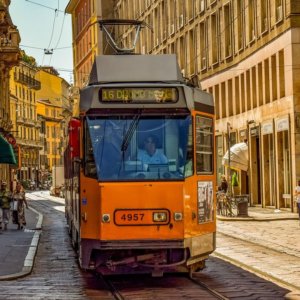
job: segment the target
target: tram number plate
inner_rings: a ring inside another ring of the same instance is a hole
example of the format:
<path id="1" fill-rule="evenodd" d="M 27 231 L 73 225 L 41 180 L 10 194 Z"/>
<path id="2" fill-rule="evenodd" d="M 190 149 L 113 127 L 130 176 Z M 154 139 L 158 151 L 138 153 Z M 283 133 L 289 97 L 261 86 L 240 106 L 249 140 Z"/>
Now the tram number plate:
<path id="1" fill-rule="evenodd" d="M 118 209 L 120 210 L 115 210 L 114 215 L 114 221 L 116 225 L 122 226 L 126 226 L 155 225 L 165 225 L 169 223 L 169 211 L 164 209 L 142 209 L 132 210 Z M 154 214 L 155 213 L 161 213 L 159 212 L 166 213 L 167 217 L 168 218 L 164 221 L 158 223 L 153 220 Z"/>

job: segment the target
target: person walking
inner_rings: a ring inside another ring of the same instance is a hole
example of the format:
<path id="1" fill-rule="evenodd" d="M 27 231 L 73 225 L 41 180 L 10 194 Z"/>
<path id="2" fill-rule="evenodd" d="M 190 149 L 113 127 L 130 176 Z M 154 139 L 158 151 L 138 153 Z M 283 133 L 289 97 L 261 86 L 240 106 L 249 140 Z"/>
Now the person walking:
<path id="1" fill-rule="evenodd" d="M 13 211 L 13 222 L 16 224 L 18 224 L 18 229 L 23 229 L 24 226 L 26 226 L 25 210 L 25 206 L 28 210 L 28 204 L 25 196 L 25 192 L 23 187 L 21 183 L 17 181 L 16 190 L 13 195 L 14 206 L 14 210 L 16 209 L 15 214 Z M 16 206 L 15 204 L 16 201 Z"/>
<path id="2" fill-rule="evenodd" d="M 297 205 L 299 217 L 299 221 L 300 219 L 300 180 L 298 180 L 298 183 L 296 187 L 295 188 L 295 201 Z"/>
<path id="3" fill-rule="evenodd" d="M 240 194 L 239 186 L 238 175 L 237 177 L 237 172 L 234 171 L 234 172 L 232 176 L 231 182 L 232 188 L 232 192 L 233 196 L 236 196 Z"/>
<path id="4" fill-rule="evenodd" d="M 226 179 L 226 176 L 225 175 L 221 175 L 221 181 L 219 186 L 218 187 L 218 191 L 222 192 L 226 194 L 228 189 L 228 183 Z"/>
<path id="5" fill-rule="evenodd" d="M 9 222 L 10 210 L 11 194 L 7 189 L 7 183 L 4 181 L 1 182 L 0 195 L 0 219 L 0 229 L 2 229 L 2 223 L 4 223 L 4 230 L 7 230 L 7 225 Z"/>

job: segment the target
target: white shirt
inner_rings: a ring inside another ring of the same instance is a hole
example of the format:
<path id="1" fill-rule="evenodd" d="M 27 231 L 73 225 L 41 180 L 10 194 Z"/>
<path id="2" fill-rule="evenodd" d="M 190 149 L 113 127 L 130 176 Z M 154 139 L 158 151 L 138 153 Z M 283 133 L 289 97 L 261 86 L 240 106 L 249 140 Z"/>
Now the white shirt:
<path id="1" fill-rule="evenodd" d="M 168 164 L 168 160 L 166 156 L 162 153 L 160 152 L 156 149 L 155 153 L 152 156 L 148 154 L 145 150 L 142 150 L 138 152 L 137 159 L 141 161 L 143 165 L 144 164 Z"/>

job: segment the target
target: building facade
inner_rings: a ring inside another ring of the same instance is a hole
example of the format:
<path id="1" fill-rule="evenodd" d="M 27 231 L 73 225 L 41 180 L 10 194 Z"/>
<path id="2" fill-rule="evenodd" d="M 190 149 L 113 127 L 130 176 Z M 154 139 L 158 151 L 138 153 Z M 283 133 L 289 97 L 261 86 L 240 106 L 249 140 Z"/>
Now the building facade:
<path id="1" fill-rule="evenodd" d="M 5 136 L 9 135 L 11 136 L 12 127 L 12 123 L 10 119 L 10 111 L 9 78 L 9 73 L 11 68 L 18 63 L 19 59 L 19 53 L 20 51 L 19 46 L 20 38 L 19 33 L 16 27 L 13 23 L 10 16 L 9 11 L 10 0 L 0 0 L 0 131 L 1 139 L 6 139 Z M 0 160 L 0 180 L 10 181 L 11 174 L 9 164 Z M 1 151 L 5 151 L 2 148 Z"/>
<path id="2" fill-rule="evenodd" d="M 40 123 L 37 118 L 36 101 L 36 92 L 41 89 L 41 84 L 39 80 L 37 80 L 37 67 L 34 58 L 27 56 L 24 51 L 21 51 L 21 59 L 18 65 L 13 68 L 10 73 L 10 95 L 11 99 L 10 104 L 11 111 L 10 118 L 13 124 L 13 130 L 18 149 L 17 159 L 18 161 L 17 168 L 13 170 L 15 171 L 15 179 L 20 180 L 27 187 L 29 182 L 34 181 L 37 185 L 39 174 L 39 152 L 42 147 L 39 134 L 40 128 Z"/>
<path id="3" fill-rule="evenodd" d="M 300 176 L 300 92 L 299 83 L 300 2 L 295 0 L 121 0 L 115 0 L 113 4 L 113 17 L 120 19 L 133 19 L 145 21 L 152 29 L 144 28 L 135 51 L 142 54 L 153 54 L 176 53 L 182 73 L 187 79 L 200 84 L 203 89 L 213 94 L 216 108 L 216 127 L 217 169 L 218 175 L 229 172 L 222 164 L 222 158 L 229 145 L 244 141 L 248 142 L 249 154 L 249 167 L 247 172 L 238 171 L 241 193 L 250 195 L 250 204 L 265 207 L 284 208 L 294 211 L 293 198 L 293 189 Z M 88 27 L 95 19 L 96 10 L 99 18 L 107 18 L 112 13 L 94 9 L 109 1 L 74 1 L 68 3 L 67 12 L 72 14 L 73 26 L 74 64 L 78 87 L 82 86 L 79 73 L 89 74 L 94 55 L 104 54 L 103 49 L 107 48 L 100 36 L 99 27 Z M 116 37 L 126 45 L 132 44 L 133 28 L 121 28 Z M 85 34 L 92 36 L 92 42 L 87 38 Z M 83 18 L 92 15 L 94 18 Z M 88 28 L 94 33 L 89 33 Z"/>
<path id="4" fill-rule="evenodd" d="M 293 188 L 300 177 L 300 139 L 299 64 L 300 2 L 293 0 L 204 0 L 186 1 L 182 0 L 132 1 L 119 0 L 115 6 L 115 15 L 119 18 L 136 18 L 152 25 L 154 33 L 148 30 L 143 31 L 137 51 L 141 53 L 155 54 L 162 53 L 176 53 L 184 76 L 200 83 L 203 89 L 213 94 L 216 107 L 217 155 L 218 177 L 225 171 L 221 163 L 229 141 L 230 145 L 247 140 L 249 151 L 249 166 L 248 173 L 239 171 L 241 192 L 250 194 L 251 204 L 266 207 L 287 208 L 293 210 Z M 122 36 L 123 40 L 131 39 L 131 31 L 127 30 Z M 129 1 L 132 8 L 128 9 Z"/>
<path id="5" fill-rule="evenodd" d="M 53 166 L 54 168 L 63 166 L 63 154 L 66 147 L 67 138 L 67 126 L 73 112 L 73 102 L 70 98 L 69 94 L 70 86 L 68 82 L 61 78 L 55 69 L 51 67 L 40 67 L 37 75 L 41 83 L 41 88 L 37 94 L 37 114 L 41 124 L 40 137 L 42 140 L 43 147 L 40 151 L 39 155 L 40 159 L 40 171 L 41 181 L 44 182 L 49 177 L 52 172 Z"/>

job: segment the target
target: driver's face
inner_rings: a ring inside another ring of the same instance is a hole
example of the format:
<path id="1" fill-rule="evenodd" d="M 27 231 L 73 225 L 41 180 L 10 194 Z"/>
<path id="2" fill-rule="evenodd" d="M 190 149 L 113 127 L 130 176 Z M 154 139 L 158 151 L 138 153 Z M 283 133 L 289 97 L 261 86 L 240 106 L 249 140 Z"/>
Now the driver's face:
<path id="1" fill-rule="evenodd" d="M 144 143 L 145 145 L 145 149 L 147 152 L 152 154 L 154 151 L 155 153 L 156 147 L 154 140 L 150 137 L 151 138 L 147 138 Z"/>

